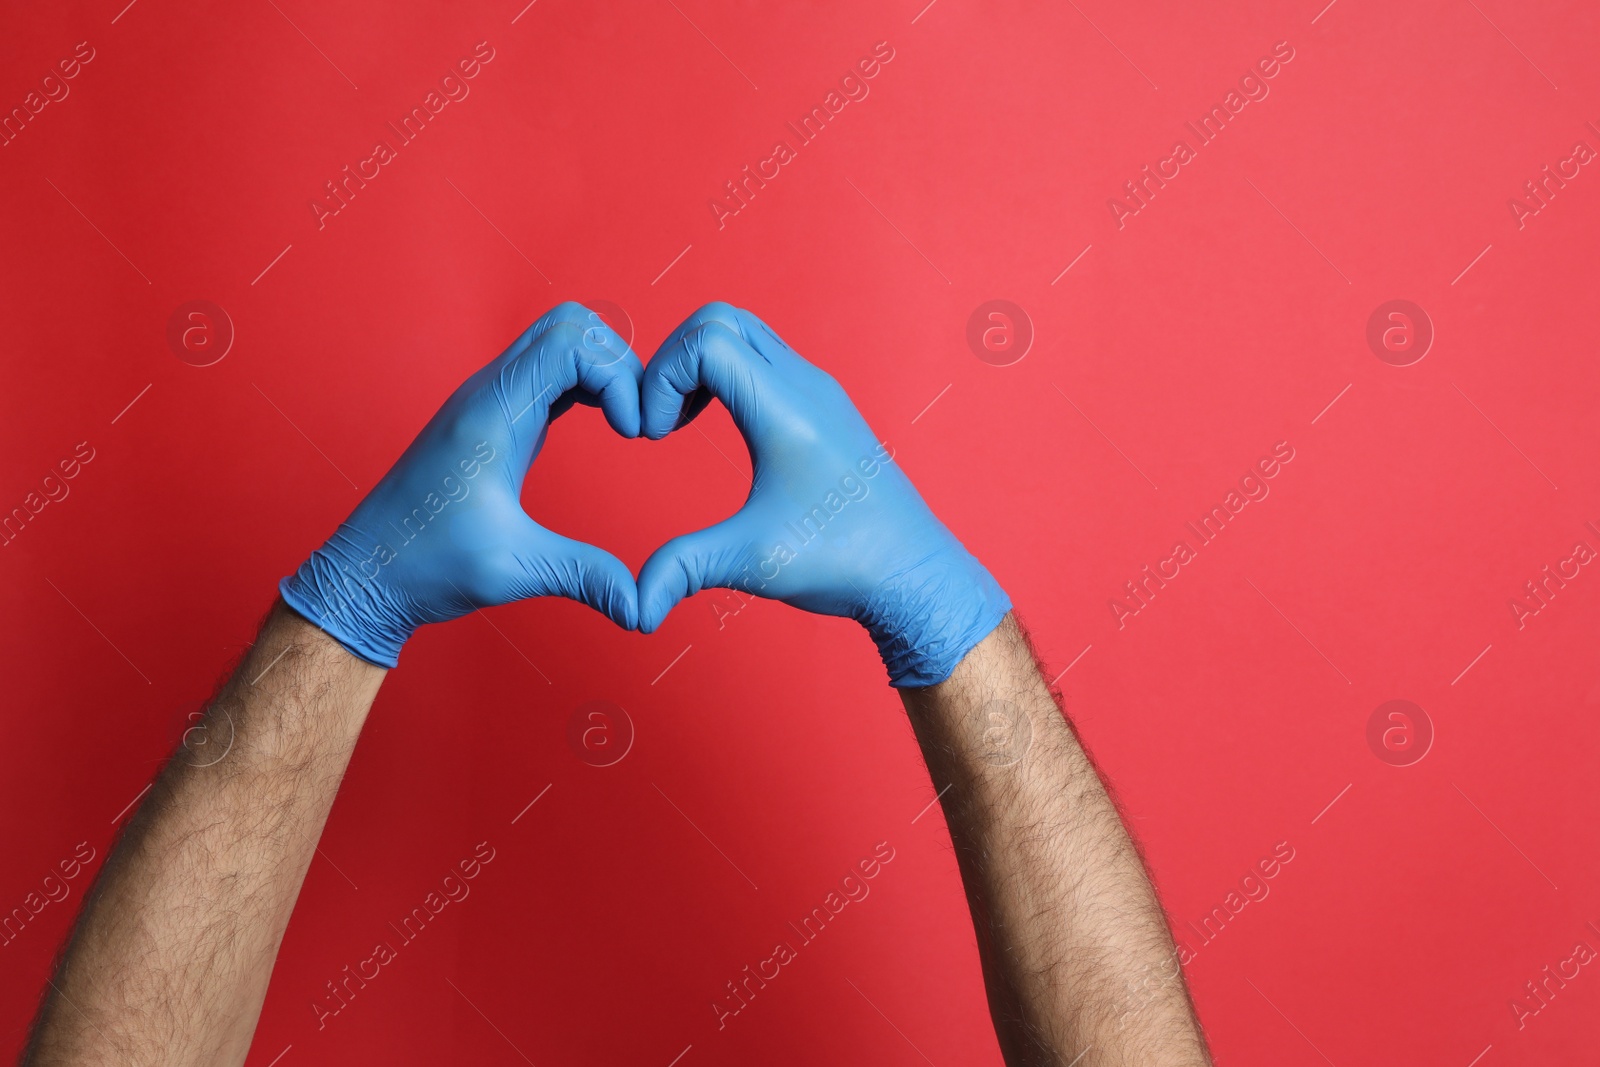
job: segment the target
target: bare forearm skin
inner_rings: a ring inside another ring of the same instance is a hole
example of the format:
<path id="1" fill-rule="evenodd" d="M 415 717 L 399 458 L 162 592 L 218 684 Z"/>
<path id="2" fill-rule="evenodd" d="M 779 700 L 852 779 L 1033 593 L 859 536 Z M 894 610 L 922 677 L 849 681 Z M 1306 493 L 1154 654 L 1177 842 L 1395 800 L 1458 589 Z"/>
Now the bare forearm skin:
<path id="1" fill-rule="evenodd" d="M 278 603 L 248 655 L 166 766 L 109 857 L 85 906 L 48 989 L 23 1063 L 28 1065 L 243 1064 L 284 930 L 360 730 L 386 671 L 350 655 L 330 637 Z"/>
<path id="2" fill-rule="evenodd" d="M 972 650 L 944 683 L 901 693 L 936 787 L 951 786 L 941 800 L 971 907 L 991 1010 L 1007 1064 L 1091 1067 L 1209 1065 L 1209 1057 L 1176 961 L 1172 938 L 1140 857 L 1090 759 L 1057 705 L 1018 623 L 1009 613 L 997 629 Z"/>

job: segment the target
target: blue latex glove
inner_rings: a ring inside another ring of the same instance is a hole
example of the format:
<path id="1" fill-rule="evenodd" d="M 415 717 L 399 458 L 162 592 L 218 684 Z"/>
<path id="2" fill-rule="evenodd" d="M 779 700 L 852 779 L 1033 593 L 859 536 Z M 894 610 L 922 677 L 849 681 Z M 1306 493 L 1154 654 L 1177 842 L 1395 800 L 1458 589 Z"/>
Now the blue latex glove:
<path id="1" fill-rule="evenodd" d="M 592 310 L 567 302 L 547 312 L 498 357 L 460 386 L 345 523 L 279 589 L 285 601 L 359 657 L 392 669 L 403 644 L 420 624 L 450 620 L 478 608 L 536 596 L 561 595 L 586 603 L 629 630 L 637 623 L 637 588 L 631 571 L 610 553 L 544 529 L 525 513 L 519 501 L 524 479 L 553 419 L 577 402 L 600 407 L 612 428 L 623 437 L 638 437 L 641 364 L 635 353 Z"/>
<path id="2" fill-rule="evenodd" d="M 785 602 L 808 611 L 857 619 L 872 635 L 894 686 L 927 686 L 945 680 L 969 650 L 994 629 L 1012 605 L 1001 587 L 934 515 L 834 379 L 799 356 L 754 314 L 719 302 L 703 308 L 672 333 L 645 369 L 641 398 L 643 434 L 658 440 L 696 415 L 713 396 L 723 402 L 746 440 L 754 467 L 749 499 L 736 514 L 716 525 L 669 541 L 646 561 L 639 578 L 640 630 L 651 633 L 679 600 L 707 587 L 732 588 Z"/>

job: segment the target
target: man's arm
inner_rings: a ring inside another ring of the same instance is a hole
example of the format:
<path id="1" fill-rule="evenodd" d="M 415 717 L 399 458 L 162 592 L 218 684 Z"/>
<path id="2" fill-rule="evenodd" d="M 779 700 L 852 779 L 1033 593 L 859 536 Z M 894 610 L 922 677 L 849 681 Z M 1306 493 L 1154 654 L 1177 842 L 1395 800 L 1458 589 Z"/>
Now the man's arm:
<path id="1" fill-rule="evenodd" d="M 994 1021 L 1008 1064 L 1205 1065 L 1206 1056 L 1162 915 L 1137 854 L 1088 758 L 1055 705 L 997 582 L 934 515 L 837 381 L 799 355 L 750 311 L 712 303 L 685 321 L 652 357 L 642 380 L 642 432 L 660 439 L 698 413 L 708 393 L 724 403 L 750 448 L 754 482 L 744 507 L 722 523 L 669 541 L 646 561 L 639 576 L 639 629 L 651 632 L 679 600 L 706 587 L 731 588 L 861 622 L 876 643 L 891 683 L 901 689 L 936 782 L 955 783 L 944 801 L 982 948 Z"/>
<path id="2" fill-rule="evenodd" d="M 282 597 L 247 658 L 157 781 L 105 866 L 47 992 L 25 1062 L 32 1064 L 240 1064 L 245 1059 L 288 917 L 357 737 L 382 679 L 416 628 L 522 598 L 561 594 L 587 604 L 631 630 L 638 615 L 632 574 L 613 555 L 542 528 L 521 508 L 521 487 L 553 420 L 576 403 L 599 407 L 616 433 L 638 435 L 640 362 L 624 342 L 589 309 L 567 302 L 543 315 L 506 350 L 463 383 L 345 522 L 280 588 Z"/>
<path id="3" fill-rule="evenodd" d="M 239 1064 L 248 1051 L 280 941 L 351 753 L 386 671 L 349 654 L 337 641 L 278 603 L 243 662 L 163 770 L 102 870 L 49 987 L 24 1064 Z"/>
<path id="4" fill-rule="evenodd" d="M 1020 625 L 1010 615 L 968 653 L 945 682 L 900 692 L 924 754 L 942 801 L 972 913 L 993 1018 L 1006 1063 L 1098 1067 L 1128 1064 L 1205 1065 L 1210 1062 L 1182 977 L 1170 932 L 1138 853 L 1088 755 L 1052 697 Z"/>

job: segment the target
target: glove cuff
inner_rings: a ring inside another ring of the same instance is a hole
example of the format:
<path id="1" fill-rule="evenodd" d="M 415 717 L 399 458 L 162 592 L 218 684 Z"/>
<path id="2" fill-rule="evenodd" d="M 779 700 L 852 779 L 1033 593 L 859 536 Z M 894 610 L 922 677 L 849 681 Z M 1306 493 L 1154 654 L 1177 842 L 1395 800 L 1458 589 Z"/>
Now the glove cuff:
<path id="1" fill-rule="evenodd" d="M 969 651 L 993 631 L 1012 608 L 1010 598 L 975 557 L 961 548 L 959 558 L 926 561 L 884 583 L 873 593 L 867 626 L 887 670 L 891 686 L 901 688 L 932 686 L 946 680 Z"/>
<path id="2" fill-rule="evenodd" d="M 279 581 L 279 594 L 291 608 L 331 636 L 354 655 L 373 664 L 391 669 L 397 666 L 400 649 L 416 628 L 392 609 L 379 583 L 343 563 L 326 545 L 316 550 L 293 574 Z"/>

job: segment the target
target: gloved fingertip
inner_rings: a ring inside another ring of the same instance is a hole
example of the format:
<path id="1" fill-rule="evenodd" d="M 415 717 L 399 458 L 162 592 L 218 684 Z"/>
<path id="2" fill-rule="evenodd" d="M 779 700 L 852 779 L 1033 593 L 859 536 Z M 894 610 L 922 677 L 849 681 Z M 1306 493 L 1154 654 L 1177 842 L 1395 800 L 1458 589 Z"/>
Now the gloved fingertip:
<path id="1" fill-rule="evenodd" d="M 620 436 L 626 439 L 638 438 L 641 431 L 641 414 L 636 402 L 631 405 L 620 403 L 602 404 L 602 410 L 610 427 Z"/>
<path id="2" fill-rule="evenodd" d="M 662 440 L 677 428 L 682 412 L 682 395 L 664 390 L 660 393 L 654 392 L 648 394 L 641 414 L 641 434 L 652 442 Z"/>
<path id="3" fill-rule="evenodd" d="M 662 589 L 650 598 L 648 603 L 641 599 L 640 609 L 639 628 L 641 633 L 650 634 L 659 630 L 672 610 L 682 598 Z"/>
<path id="4" fill-rule="evenodd" d="M 658 598 L 655 594 L 641 585 L 638 594 L 638 605 L 637 628 L 640 633 L 647 634 L 653 633 L 659 626 L 666 612 L 656 609 L 655 604 Z"/>
<path id="5" fill-rule="evenodd" d="M 671 554 L 664 550 L 651 557 L 641 570 L 637 585 L 638 595 L 639 631 L 646 634 L 656 632 L 674 605 L 687 594 L 687 581 L 682 568 Z"/>
<path id="6" fill-rule="evenodd" d="M 636 586 L 631 573 L 604 576 L 599 579 L 604 587 L 595 591 L 598 595 L 594 598 L 594 606 L 621 628 L 631 631 L 637 629 L 639 621 L 639 606 Z"/>
<path id="7" fill-rule="evenodd" d="M 630 577 L 625 587 L 619 585 L 614 591 L 612 610 L 609 616 L 623 629 L 631 631 L 638 629 L 640 618 L 636 587 Z"/>

